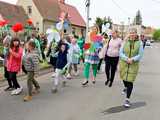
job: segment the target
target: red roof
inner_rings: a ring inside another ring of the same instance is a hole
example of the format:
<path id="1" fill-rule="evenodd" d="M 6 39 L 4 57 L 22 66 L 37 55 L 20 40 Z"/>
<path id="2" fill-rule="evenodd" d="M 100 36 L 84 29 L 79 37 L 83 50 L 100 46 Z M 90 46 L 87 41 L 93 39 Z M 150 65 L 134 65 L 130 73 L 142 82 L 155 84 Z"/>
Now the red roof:
<path id="1" fill-rule="evenodd" d="M 84 27 L 86 26 L 85 23 L 84 19 L 82 17 L 77 9 L 73 6 L 69 5 L 65 3 L 64 4 L 59 2 L 57 1 L 59 0 L 33 0 L 33 1 L 35 4 L 40 13 L 44 19 L 49 20 L 56 22 L 58 22 L 58 18 L 61 12 L 65 11 L 66 12 L 69 14 L 69 19 L 72 25 L 74 25 Z"/>
<path id="2" fill-rule="evenodd" d="M 1 15 L 4 19 L 9 21 L 9 24 L 13 24 L 12 25 L 18 22 L 19 22 L 25 25 L 28 18 L 27 14 L 26 14 L 24 9 L 20 6 L 15 5 L 3 2 L 0 2 L 0 13 Z"/>

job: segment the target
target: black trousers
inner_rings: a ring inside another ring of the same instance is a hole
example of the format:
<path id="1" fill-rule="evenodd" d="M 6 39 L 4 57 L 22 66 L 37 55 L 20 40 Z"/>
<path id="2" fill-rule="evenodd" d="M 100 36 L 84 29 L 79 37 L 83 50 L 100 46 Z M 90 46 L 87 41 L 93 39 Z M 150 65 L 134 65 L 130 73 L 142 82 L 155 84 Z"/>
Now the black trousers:
<path id="1" fill-rule="evenodd" d="M 17 80 L 17 72 L 9 72 L 9 79 L 12 81 L 13 85 L 13 86 L 15 89 L 20 88 L 20 86 Z"/>
<path id="2" fill-rule="evenodd" d="M 97 70 L 99 71 L 101 68 L 101 64 L 102 66 L 103 59 L 100 59 Z"/>
<path id="3" fill-rule="evenodd" d="M 119 57 L 112 57 L 106 56 L 105 59 L 105 70 L 107 78 L 107 80 L 111 82 L 112 85 L 113 82 L 115 77 L 116 69 L 117 71 L 117 66 L 119 61 Z"/>
<path id="4" fill-rule="evenodd" d="M 6 67 L 4 67 L 4 75 L 7 80 L 8 84 L 10 88 L 13 88 L 13 84 L 11 79 L 9 77 L 9 72 L 8 72 Z"/>
<path id="5" fill-rule="evenodd" d="M 123 80 L 124 85 L 126 89 L 127 95 L 126 97 L 129 99 L 132 93 L 133 87 L 133 83 L 132 82 L 128 82 Z"/>

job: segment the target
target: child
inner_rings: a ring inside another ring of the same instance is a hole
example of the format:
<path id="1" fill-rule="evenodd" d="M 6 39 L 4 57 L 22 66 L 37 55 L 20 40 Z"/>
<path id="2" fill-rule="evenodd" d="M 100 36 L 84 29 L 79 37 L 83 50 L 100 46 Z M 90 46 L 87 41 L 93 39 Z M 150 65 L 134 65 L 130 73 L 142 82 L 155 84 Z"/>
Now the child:
<path id="1" fill-rule="evenodd" d="M 27 72 L 27 79 L 28 91 L 28 95 L 24 97 L 24 101 L 28 101 L 32 100 L 32 85 L 34 85 L 36 89 L 35 88 L 35 93 L 39 93 L 39 91 L 40 87 L 38 83 L 34 78 L 35 74 L 38 69 L 39 62 L 39 58 L 38 54 L 36 50 L 36 46 L 34 41 L 29 41 L 28 44 L 27 50 L 28 50 L 25 56 L 25 68 Z"/>
<path id="2" fill-rule="evenodd" d="M 80 50 L 80 49 L 75 38 L 72 36 L 70 36 L 71 42 L 70 49 L 69 47 L 68 59 L 69 63 L 70 63 L 67 77 L 69 79 L 71 79 L 71 72 L 73 66 L 74 68 L 74 75 L 77 76 L 78 74 L 78 70 L 77 66 L 79 62 Z"/>
<path id="3" fill-rule="evenodd" d="M 60 47 L 60 48 L 57 59 L 56 66 L 56 75 L 54 81 L 54 87 L 52 89 L 52 93 L 56 93 L 58 90 L 59 79 L 60 80 L 64 80 L 63 83 L 64 87 L 66 83 L 66 79 L 64 75 L 63 76 L 63 71 L 66 67 L 67 63 L 67 45 L 64 43 L 62 43 Z"/>
<path id="4" fill-rule="evenodd" d="M 9 45 L 11 41 L 11 38 L 8 36 L 6 36 L 3 41 L 4 48 L 3 51 L 4 65 L 4 77 L 7 79 L 8 83 L 8 87 L 4 89 L 6 90 L 3 91 L 12 91 L 14 89 L 13 82 L 12 82 L 10 78 L 9 80 L 9 73 L 7 69 L 7 58 L 9 54 Z"/>

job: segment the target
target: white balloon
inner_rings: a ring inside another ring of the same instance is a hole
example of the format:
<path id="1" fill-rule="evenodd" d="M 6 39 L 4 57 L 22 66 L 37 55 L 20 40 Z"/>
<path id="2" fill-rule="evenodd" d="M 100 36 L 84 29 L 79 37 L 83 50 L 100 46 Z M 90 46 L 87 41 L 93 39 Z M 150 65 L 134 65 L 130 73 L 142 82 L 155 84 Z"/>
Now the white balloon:
<path id="1" fill-rule="evenodd" d="M 60 22 L 56 24 L 56 29 L 58 30 L 62 30 L 63 26 L 63 24 L 64 23 Z"/>
<path id="2" fill-rule="evenodd" d="M 48 28 L 46 32 L 46 34 L 48 34 L 53 33 L 53 29 L 49 28 Z"/>

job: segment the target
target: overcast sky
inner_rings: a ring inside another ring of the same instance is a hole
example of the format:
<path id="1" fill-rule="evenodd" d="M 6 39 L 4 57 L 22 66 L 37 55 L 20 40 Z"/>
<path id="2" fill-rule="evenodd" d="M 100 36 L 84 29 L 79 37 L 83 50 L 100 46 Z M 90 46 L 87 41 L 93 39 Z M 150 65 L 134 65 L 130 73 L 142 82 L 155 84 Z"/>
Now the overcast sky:
<path id="1" fill-rule="evenodd" d="M 103 17 L 106 16 L 110 16 L 113 20 L 114 23 L 121 23 L 123 20 L 127 25 L 128 21 L 128 17 L 130 17 L 132 22 L 138 8 L 141 11 L 143 19 L 143 24 L 148 26 L 152 26 L 158 28 L 160 28 L 160 0 L 91 0 L 91 8 L 90 15 L 91 13 L 92 22 L 92 24 L 97 16 Z M 66 0 L 66 2 L 73 5 L 77 7 L 83 17 L 85 18 L 86 14 L 85 1 L 87 0 Z M 1 1 L 3 1 L 13 3 L 15 4 L 17 0 L 0 0 Z"/>

